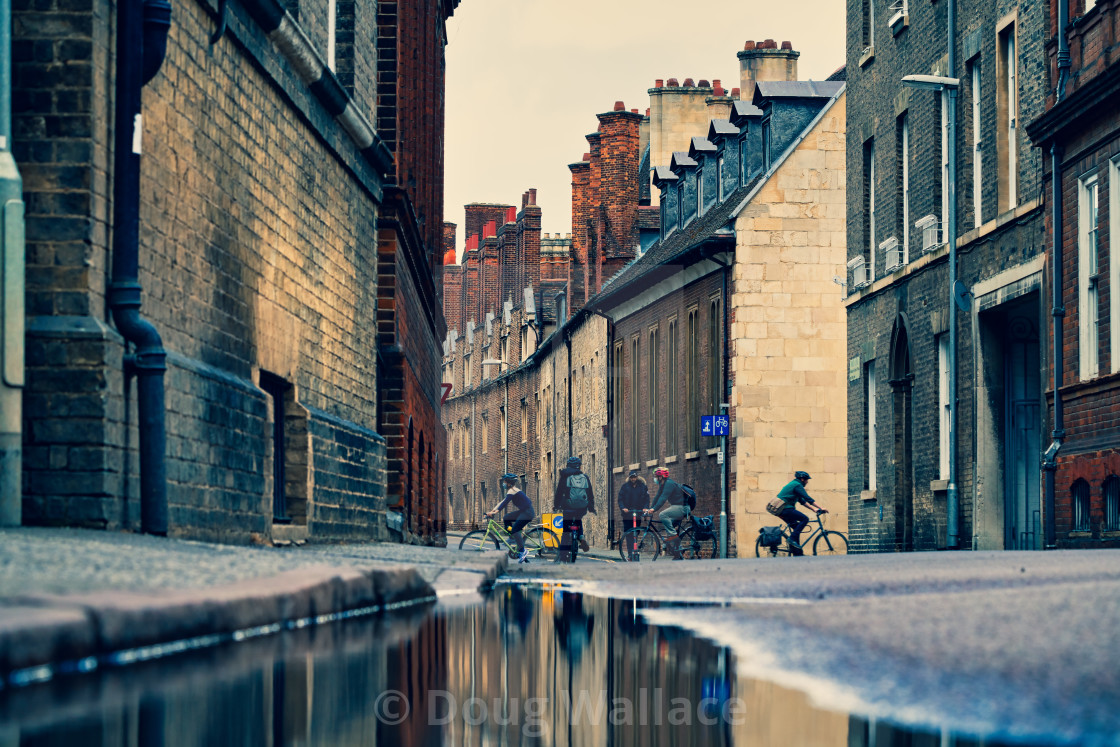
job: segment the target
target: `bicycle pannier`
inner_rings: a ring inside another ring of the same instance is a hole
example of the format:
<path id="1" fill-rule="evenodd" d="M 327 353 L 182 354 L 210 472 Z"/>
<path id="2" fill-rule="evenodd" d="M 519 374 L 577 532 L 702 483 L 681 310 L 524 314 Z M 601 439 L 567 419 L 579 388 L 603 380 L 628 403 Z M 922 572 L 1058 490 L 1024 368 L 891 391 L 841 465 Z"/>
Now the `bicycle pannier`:
<path id="1" fill-rule="evenodd" d="M 782 536 L 781 528 L 777 526 L 771 527 L 764 527 L 759 530 L 760 536 L 760 545 L 767 547 L 776 547 L 780 544 Z"/>
<path id="2" fill-rule="evenodd" d="M 696 538 L 699 540 L 711 540 L 714 536 L 714 521 L 712 516 L 704 517 L 693 517 L 693 522 L 696 528 Z"/>
<path id="3" fill-rule="evenodd" d="M 774 497 L 766 504 L 766 510 L 773 515 L 778 516 L 786 505 L 785 501 L 778 497 Z"/>
<path id="4" fill-rule="evenodd" d="M 696 492 L 688 485 L 681 485 L 681 488 L 684 499 L 684 505 L 688 507 L 690 511 L 695 510 L 697 499 Z"/>
<path id="5" fill-rule="evenodd" d="M 583 473 L 571 475 L 567 478 L 567 486 L 569 490 L 568 501 L 568 505 L 570 509 L 577 510 L 587 509 L 589 505 L 589 493 L 591 484 L 587 475 Z"/>

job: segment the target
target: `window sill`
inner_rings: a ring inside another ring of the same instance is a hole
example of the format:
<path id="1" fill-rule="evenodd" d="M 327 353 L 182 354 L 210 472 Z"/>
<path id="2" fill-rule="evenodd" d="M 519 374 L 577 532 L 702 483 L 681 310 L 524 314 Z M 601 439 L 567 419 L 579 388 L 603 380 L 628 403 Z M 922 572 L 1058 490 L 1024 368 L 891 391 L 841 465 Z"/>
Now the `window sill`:
<path id="1" fill-rule="evenodd" d="M 654 460 L 649 460 L 645 462 L 645 467 L 649 468 L 652 467 L 656 467 L 658 463 L 658 459 L 652 459 Z"/>
<path id="2" fill-rule="evenodd" d="M 948 480 L 935 480 L 930 482 L 930 490 L 935 493 L 942 492 L 946 492 L 948 488 Z"/>
<path id="3" fill-rule="evenodd" d="M 629 470 L 637 470 L 641 468 L 641 464 L 639 463 L 633 463 L 629 465 Z"/>
<path id="4" fill-rule="evenodd" d="M 713 456 L 719 453 L 720 449 L 719 447 L 714 447 L 706 450 L 706 454 L 709 456 Z"/>
<path id="5" fill-rule="evenodd" d="M 666 465 L 667 464 L 673 464 L 678 462 L 678 457 L 675 455 L 668 457 L 664 460 Z"/>
<path id="6" fill-rule="evenodd" d="M 899 11 L 887 22 L 893 34 L 896 37 L 909 27 L 909 16 Z"/>
<path id="7" fill-rule="evenodd" d="M 1083 538 L 1087 539 L 1092 538 L 1092 531 L 1070 531 L 1068 534 L 1068 538 Z"/>
<path id="8" fill-rule="evenodd" d="M 625 467 L 621 466 L 612 469 L 612 473 L 615 474 L 621 474 L 625 472 Z"/>
<path id="9" fill-rule="evenodd" d="M 862 490 L 859 497 L 863 501 L 872 501 L 876 500 L 876 490 Z"/>
<path id="10" fill-rule="evenodd" d="M 859 59 L 858 66 L 862 68 L 874 61 L 875 51 L 873 44 L 865 49 Z"/>
<path id="11" fill-rule="evenodd" d="M 686 461 L 698 459 L 700 455 L 700 451 L 693 451 L 691 452 L 686 452 L 685 457 Z"/>

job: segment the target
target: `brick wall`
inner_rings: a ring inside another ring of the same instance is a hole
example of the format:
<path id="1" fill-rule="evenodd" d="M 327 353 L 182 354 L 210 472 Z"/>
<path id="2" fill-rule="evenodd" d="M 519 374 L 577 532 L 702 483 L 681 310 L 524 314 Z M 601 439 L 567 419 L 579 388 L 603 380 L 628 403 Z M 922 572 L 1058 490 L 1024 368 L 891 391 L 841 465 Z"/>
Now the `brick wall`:
<path id="1" fill-rule="evenodd" d="M 236 541 L 271 532 L 272 452 L 269 398 L 259 387 L 260 370 L 289 382 L 295 406 L 320 413 L 356 433 L 372 430 L 377 409 L 372 337 L 377 289 L 369 227 L 376 220 L 379 180 L 355 146 L 245 13 L 231 8 L 227 36 L 210 48 L 213 7 L 190 3 L 177 7 L 164 67 L 144 91 L 144 149 L 141 171 L 141 283 L 144 289 L 143 314 L 159 328 L 170 353 L 167 387 L 168 466 L 171 531 L 177 535 Z M 92 2 L 69 13 L 18 7 L 15 153 L 23 168 L 28 209 L 28 277 L 29 375 L 25 514 L 30 522 L 133 528 L 137 527 L 135 401 L 132 383 L 121 374 L 123 345 L 104 320 L 110 192 L 110 6 Z M 338 429 L 318 428 L 305 437 L 320 466 L 309 484 L 310 520 L 341 507 L 343 462 L 336 463 Z M 378 534 L 382 509 L 372 493 L 354 510 L 310 529 L 322 536 Z M 369 459 L 381 448 L 370 442 Z"/>

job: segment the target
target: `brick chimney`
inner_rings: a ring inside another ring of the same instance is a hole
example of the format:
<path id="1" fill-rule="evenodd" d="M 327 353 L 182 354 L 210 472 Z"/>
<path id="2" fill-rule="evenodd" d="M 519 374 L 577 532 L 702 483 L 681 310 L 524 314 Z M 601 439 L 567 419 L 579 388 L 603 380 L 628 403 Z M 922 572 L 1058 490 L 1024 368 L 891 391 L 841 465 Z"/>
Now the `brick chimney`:
<path id="1" fill-rule="evenodd" d="M 794 50 L 791 43 L 787 41 L 782 42 L 781 49 L 773 39 L 768 39 L 762 42 L 746 41 L 743 51 L 737 52 L 740 63 L 740 99 L 749 102 L 753 100 L 755 83 L 759 81 L 794 81 L 798 79 L 797 63 L 800 53 Z"/>

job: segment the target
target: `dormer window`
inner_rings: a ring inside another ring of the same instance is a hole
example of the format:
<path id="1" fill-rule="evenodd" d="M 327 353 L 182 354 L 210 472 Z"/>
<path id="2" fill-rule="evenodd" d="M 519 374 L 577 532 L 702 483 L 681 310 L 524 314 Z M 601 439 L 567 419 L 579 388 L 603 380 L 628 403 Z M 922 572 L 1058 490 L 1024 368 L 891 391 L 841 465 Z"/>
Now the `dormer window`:
<path id="1" fill-rule="evenodd" d="M 769 117 L 763 121 L 762 130 L 762 147 L 763 167 L 764 171 L 768 171 L 771 165 L 771 121 Z"/>
<path id="2" fill-rule="evenodd" d="M 697 208 L 696 213 L 698 217 L 702 216 L 704 211 L 704 178 L 702 169 L 697 169 L 696 174 L 696 180 Z"/>

